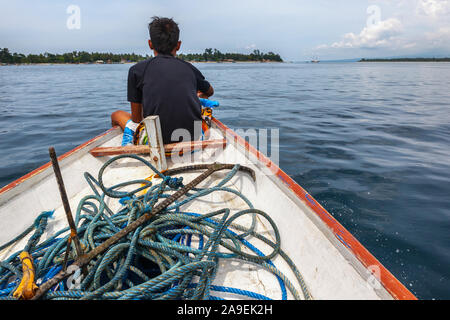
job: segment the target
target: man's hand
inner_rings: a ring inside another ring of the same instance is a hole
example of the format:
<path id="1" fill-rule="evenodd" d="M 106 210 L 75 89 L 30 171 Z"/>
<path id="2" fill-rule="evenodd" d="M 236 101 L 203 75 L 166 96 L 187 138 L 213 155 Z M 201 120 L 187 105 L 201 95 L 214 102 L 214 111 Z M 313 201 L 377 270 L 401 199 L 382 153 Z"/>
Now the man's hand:
<path id="1" fill-rule="evenodd" d="M 214 94 L 214 90 L 212 86 L 210 86 L 208 90 L 207 91 L 207 92 L 198 91 L 197 94 L 199 98 L 202 98 L 207 99 Z"/>

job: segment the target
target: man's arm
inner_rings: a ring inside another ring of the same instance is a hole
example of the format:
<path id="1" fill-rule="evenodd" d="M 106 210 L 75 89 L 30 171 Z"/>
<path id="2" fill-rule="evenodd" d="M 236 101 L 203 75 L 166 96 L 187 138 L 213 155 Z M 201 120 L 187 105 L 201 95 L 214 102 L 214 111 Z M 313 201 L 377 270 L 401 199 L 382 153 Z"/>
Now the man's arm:
<path id="1" fill-rule="evenodd" d="M 127 96 L 128 100 L 131 104 L 131 120 L 135 123 L 140 123 L 143 119 L 143 112 L 142 99 L 143 95 L 142 93 L 142 89 L 140 85 L 140 80 L 142 77 L 141 73 L 142 65 L 138 63 L 130 68 L 128 75 L 127 92 Z"/>
<path id="2" fill-rule="evenodd" d="M 136 123 L 140 123 L 143 119 L 143 110 L 142 103 L 139 103 L 131 102 L 131 120 Z"/>
<path id="3" fill-rule="evenodd" d="M 193 70 L 196 78 L 197 84 L 197 94 L 199 98 L 202 98 L 207 99 L 214 94 L 214 90 L 210 83 L 207 81 L 203 75 L 196 67 L 189 63 L 189 64 Z"/>

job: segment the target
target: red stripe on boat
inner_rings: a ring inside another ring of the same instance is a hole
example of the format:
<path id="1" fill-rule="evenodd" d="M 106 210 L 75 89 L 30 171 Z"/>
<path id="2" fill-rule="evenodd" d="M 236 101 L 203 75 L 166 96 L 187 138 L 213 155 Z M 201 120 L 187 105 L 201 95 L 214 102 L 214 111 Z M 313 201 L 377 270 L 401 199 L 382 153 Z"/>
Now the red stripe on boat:
<path id="1" fill-rule="evenodd" d="M 244 139 L 214 117 L 213 119 L 214 124 L 223 132 L 233 137 L 234 140 L 255 156 L 262 162 L 289 188 L 309 207 L 316 213 L 319 217 L 332 231 L 338 240 L 351 251 L 356 258 L 367 268 L 376 266 L 380 272 L 379 280 L 384 287 L 395 299 L 404 300 L 417 300 L 417 298 L 393 275 L 349 232 L 309 194 L 288 175 L 268 158 L 251 145 Z"/>
<path id="2" fill-rule="evenodd" d="M 46 169 L 51 166 L 51 162 L 49 162 L 30 172 L 18 179 L 14 181 L 0 189 L 0 195 L 12 189 L 18 185 L 24 182 L 30 178 L 40 173 Z M 84 143 L 77 147 L 58 157 L 59 162 L 64 159 L 78 151 L 83 148 L 84 148 L 100 139 L 116 129 L 115 126 L 104 133 Z"/>

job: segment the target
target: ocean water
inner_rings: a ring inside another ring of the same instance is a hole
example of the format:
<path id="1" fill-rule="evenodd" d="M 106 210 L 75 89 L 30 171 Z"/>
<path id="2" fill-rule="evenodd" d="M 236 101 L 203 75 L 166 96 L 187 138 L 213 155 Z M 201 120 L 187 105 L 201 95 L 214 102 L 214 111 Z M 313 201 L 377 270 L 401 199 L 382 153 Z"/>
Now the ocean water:
<path id="1" fill-rule="evenodd" d="M 214 115 L 232 129 L 279 128 L 280 140 L 279 166 L 309 192 L 404 284 L 420 299 L 450 299 L 450 63 L 285 63 L 281 64 L 196 64 L 217 91 L 214 98 L 222 104 Z M 55 65 L 51 66 L 0 66 L 0 187 L 49 161 L 48 146 L 54 146 L 58 154 L 64 153 L 110 128 L 110 113 L 117 109 L 130 109 L 126 100 L 126 82 L 129 65 Z"/>

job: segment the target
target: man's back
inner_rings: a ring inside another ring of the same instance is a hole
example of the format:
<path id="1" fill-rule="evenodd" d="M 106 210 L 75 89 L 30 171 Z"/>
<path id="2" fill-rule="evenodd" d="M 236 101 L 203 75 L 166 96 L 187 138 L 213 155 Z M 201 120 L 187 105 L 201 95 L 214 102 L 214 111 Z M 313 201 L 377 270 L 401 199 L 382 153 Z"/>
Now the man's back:
<path id="1" fill-rule="evenodd" d="M 197 93 L 199 91 L 206 91 L 210 85 L 205 79 L 199 70 L 189 63 L 185 62 L 170 55 L 159 54 L 155 57 L 138 63 L 130 68 L 128 79 L 128 101 L 143 104 L 143 116 L 156 115 L 160 117 L 163 139 L 164 143 L 179 142 L 182 138 L 178 136 L 174 136 L 174 140 L 171 139 L 173 131 L 180 128 L 187 130 L 190 134 L 190 138 L 194 140 L 199 138 L 199 129 L 194 130 L 194 121 L 201 121 L 201 107 Z"/>
<path id="2" fill-rule="evenodd" d="M 117 110 L 111 114 L 111 124 L 120 126 L 124 131 L 122 142 L 123 146 L 135 143 L 143 143 L 145 139 L 141 141 L 137 138 L 136 131 L 143 118 L 152 115 L 158 115 L 160 119 L 164 144 L 190 140 L 197 140 L 201 134 L 201 108 L 199 97 L 206 99 L 214 94 L 214 89 L 204 77 L 200 71 L 191 64 L 176 58 L 176 53 L 180 49 L 179 30 L 177 23 L 170 18 L 152 17 L 153 21 L 149 25 L 150 40 L 148 40 L 148 44 L 155 57 L 138 63 L 130 68 L 128 78 L 128 100 L 131 104 L 131 114 L 122 110 Z"/>

